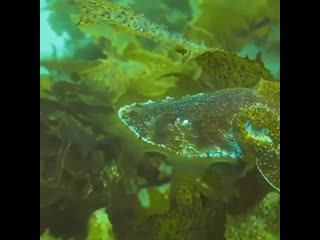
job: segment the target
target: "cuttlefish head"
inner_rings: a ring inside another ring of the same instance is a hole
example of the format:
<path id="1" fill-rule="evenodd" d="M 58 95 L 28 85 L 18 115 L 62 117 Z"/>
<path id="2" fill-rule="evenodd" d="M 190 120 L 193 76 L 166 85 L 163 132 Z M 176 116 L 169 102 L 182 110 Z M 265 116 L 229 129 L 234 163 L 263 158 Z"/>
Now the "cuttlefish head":
<path id="1" fill-rule="evenodd" d="M 255 158 L 256 165 L 261 174 L 268 183 L 276 190 L 280 191 L 280 117 L 278 113 L 272 109 L 264 105 L 257 104 L 241 112 L 234 123 L 234 130 L 236 138 L 238 142 L 244 151 L 244 152 L 249 153 Z"/>

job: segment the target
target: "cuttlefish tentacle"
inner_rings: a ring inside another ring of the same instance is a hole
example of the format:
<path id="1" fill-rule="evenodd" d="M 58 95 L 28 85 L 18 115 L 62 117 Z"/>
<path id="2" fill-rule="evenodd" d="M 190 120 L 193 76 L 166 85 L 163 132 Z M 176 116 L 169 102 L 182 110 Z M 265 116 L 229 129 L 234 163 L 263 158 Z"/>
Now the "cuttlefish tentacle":
<path id="1" fill-rule="evenodd" d="M 234 123 L 234 129 L 235 137 L 244 152 L 248 153 L 247 160 L 254 159 L 256 165 L 261 174 L 270 185 L 276 190 L 280 191 L 280 119 L 279 114 L 272 109 L 264 105 L 256 105 L 242 111 L 237 117 Z"/>

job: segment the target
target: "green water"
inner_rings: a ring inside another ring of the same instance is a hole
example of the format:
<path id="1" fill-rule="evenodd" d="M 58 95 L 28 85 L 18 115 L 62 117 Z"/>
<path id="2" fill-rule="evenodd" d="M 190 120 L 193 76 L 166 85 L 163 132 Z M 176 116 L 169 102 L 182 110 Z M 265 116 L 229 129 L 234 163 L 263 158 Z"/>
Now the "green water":
<path id="1" fill-rule="evenodd" d="M 223 240 L 280 239 L 280 145 L 279 140 L 280 104 L 279 100 L 280 64 L 280 3 L 276 0 L 261 1 L 243 0 L 161 0 L 157 1 L 137 0 L 40 0 L 40 239 L 114 240 Z"/>

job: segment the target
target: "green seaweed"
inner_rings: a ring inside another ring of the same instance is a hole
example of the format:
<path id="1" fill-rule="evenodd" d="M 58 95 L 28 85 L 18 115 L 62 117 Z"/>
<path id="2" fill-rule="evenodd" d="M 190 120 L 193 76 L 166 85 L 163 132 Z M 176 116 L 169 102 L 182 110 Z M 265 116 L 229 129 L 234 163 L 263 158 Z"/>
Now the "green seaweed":
<path id="1" fill-rule="evenodd" d="M 181 34 L 168 32 L 165 28 L 152 22 L 145 18 L 143 14 L 138 14 L 130 9 L 111 3 L 111 2 L 99 0 L 100 1 L 83 0 L 73 2 L 80 7 L 83 13 L 80 18 L 76 25 L 80 26 L 90 24 L 106 23 L 132 33 L 136 35 L 145 37 L 152 40 L 159 42 L 162 44 L 167 44 L 176 48 L 181 48 L 190 50 L 192 52 L 200 52 L 207 49 L 204 45 L 195 43 L 188 40 Z"/>
<path id="2" fill-rule="evenodd" d="M 56 237 L 50 234 L 50 233 L 48 230 L 46 231 L 40 236 L 40 240 L 65 240 L 59 237 Z M 76 240 L 73 238 L 69 238 L 71 239 L 67 239 L 70 240 Z"/>
<path id="3" fill-rule="evenodd" d="M 255 239 L 278 240 L 280 239 L 280 197 L 278 193 L 271 192 L 267 195 L 259 205 L 254 208 L 248 213 L 235 216 L 228 215 L 227 219 L 225 236 L 227 240 L 234 240 Z"/>
<path id="4" fill-rule="evenodd" d="M 243 0 L 233 1 L 229 0 L 225 1 L 217 0 L 189 0 L 193 8 L 194 18 L 189 22 L 189 26 L 186 31 L 188 37 L 194 40 L 203 39 L 210 47 L 218 46 L 226 50 L 233 51 L 238 51 L 250 41 L 260 39 L 266 39 L 274 24 L 278 22 L 280 17 L 280 5 L 278 0 L 270 0 L 266 1 L 262 0 L 255 1 L 249 0 Z"/>
<path id="5" fill-rule="evenodd" d="M 245 0 L 234 3 L 230 1 L 190 0 L 188 6 L 187 2 L 162 0 L 156 9 L 151 3 L 143 4 L 139 1 L 110 1 L 72 0 L 64 3 L 60 0 L 50 1 L 49 8 L 52 12 L 49 20 L 59 35 L 64 30 L 70 34 L 71 38 L 67 45 L 73 53 L 67 58 L 49 58 L 41 60 L 40 65 L 49 72 L 40 77 L 40 238 L 44 240 L 65 239 L 94 240 L 119 239 L 123 240 L 238 239 L 278 239 L 278 195 L 270 195 L 255 209 L 256 204 L 270 189 L 264 180 L 274 181 L 272 172 L 259 163 L 274 163 L 268 158 L 259 158 L 258 166 L 243 174 L 245 166 L 241 163 L 216 166 L 176 163 L 173 156 L 146 144 L 128 133 L 117 117 L 116 110 L 121 106 L 151 99 L 155 101 L 163 99 L 167 96 L 178 97 L 201 93 L 207 93 L 222 89 L 243 88 L 250 89 L 260 101 L 278 116 L 280 107 L 278 82 L 265 67 L 263 54 L 251 59 L 229 51 L 237 51 L 254 41 L 258 47 L 267 45 L 267 51 L 277 52 L 277 38 L 266 37 L 278 22 L 277 2 L 272 0 L 252 2 Z M 264 128 L 275 120 L 266 112 L 255 109 L 244 113 L 238 122 L 241 126 L 248 116 L 254 118 L 254 123 Z M 160 110 L 161 122 L 157 123 L 159 137 L 163 137 L 171 116 Z M 216 131 L 208 120 L 204 125 L 200 143 L 204 143 Z M 258 155 L 264 153 L 266 149 L 278 153 L 278 148 L 268 148 L 254 145 L 249 152 Z M 257 143 L 257 138 L 247 131 L 241 135 L 245 144 Z M 188 137 L 188 132 L 181 130 L 173 132 L 173 136 Z M 273 140 L 279 138 L 276 128 L 271 131 Z M 222 101 L 215 106 L 228 105 L 229 101 Z M 193 18 L 187 23 L 191 13 L 192 8 Z M 198 42 L 205 41 L 210 48 Z M 263 117 L 265 122 L 257 121 Z M 147 127 L 151 134 L 155 134 Z"/>
<path id="6" fill-rule="evenodd" d="M 200 66 L 202 70 L 202 73 L 199 81 L 203 82 L 208 90 L 216 90 L 229 88 L 242 87 L 248 88 L 252 87 L 258 83 L 261 78 L 269 80 L 274 80 L 274 79 L 270 72 L 265 68 L 263 63 L 259 57 L 255 60 L 250 59 L 245 57 L 240 57 L 233 53 L 228 52 L 224 51 L 209 51 L 202 54 L 194 59 Z"/>
<path id="7" fill-rule="evenodd" d="M 112 225 L 109 219 L 109 217 L 105 209 L 99 209 L 94 212 L 90 218 L 88 225 L 88 234 L 86 240 L 115 240 L 115 237 L 113 232 Z"/>

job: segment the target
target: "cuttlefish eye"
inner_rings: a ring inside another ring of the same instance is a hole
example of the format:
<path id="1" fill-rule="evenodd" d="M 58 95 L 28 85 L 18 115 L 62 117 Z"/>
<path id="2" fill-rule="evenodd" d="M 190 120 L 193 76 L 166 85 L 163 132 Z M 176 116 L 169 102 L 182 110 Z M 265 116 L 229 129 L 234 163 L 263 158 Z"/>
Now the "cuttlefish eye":
<path id="1" fill-rule="evenodd" d="M 244 152 L 248 156 L 253 156 L 257 167 L 261 174 L 270 185 L 277 190 L 280 191 L 280 119 L 279 114 L 264 106 L 253 106 L 241 112 L 238 116 L 234 123 L 234 130 L 236 138 Z"/>
<path id="2" fill-rule="evenodd" d="M 252 122 L 253 121 L 249 120 L 245 123 L 245 128 L 247 135 L 254 139 L 258 142 L 269 144 L 272 144 L 273 142 L 273 141 L 269 135 L 269 131 L 270 132 L 268 128 L 262 128 L 258 129 L 254 127 Z"/>

